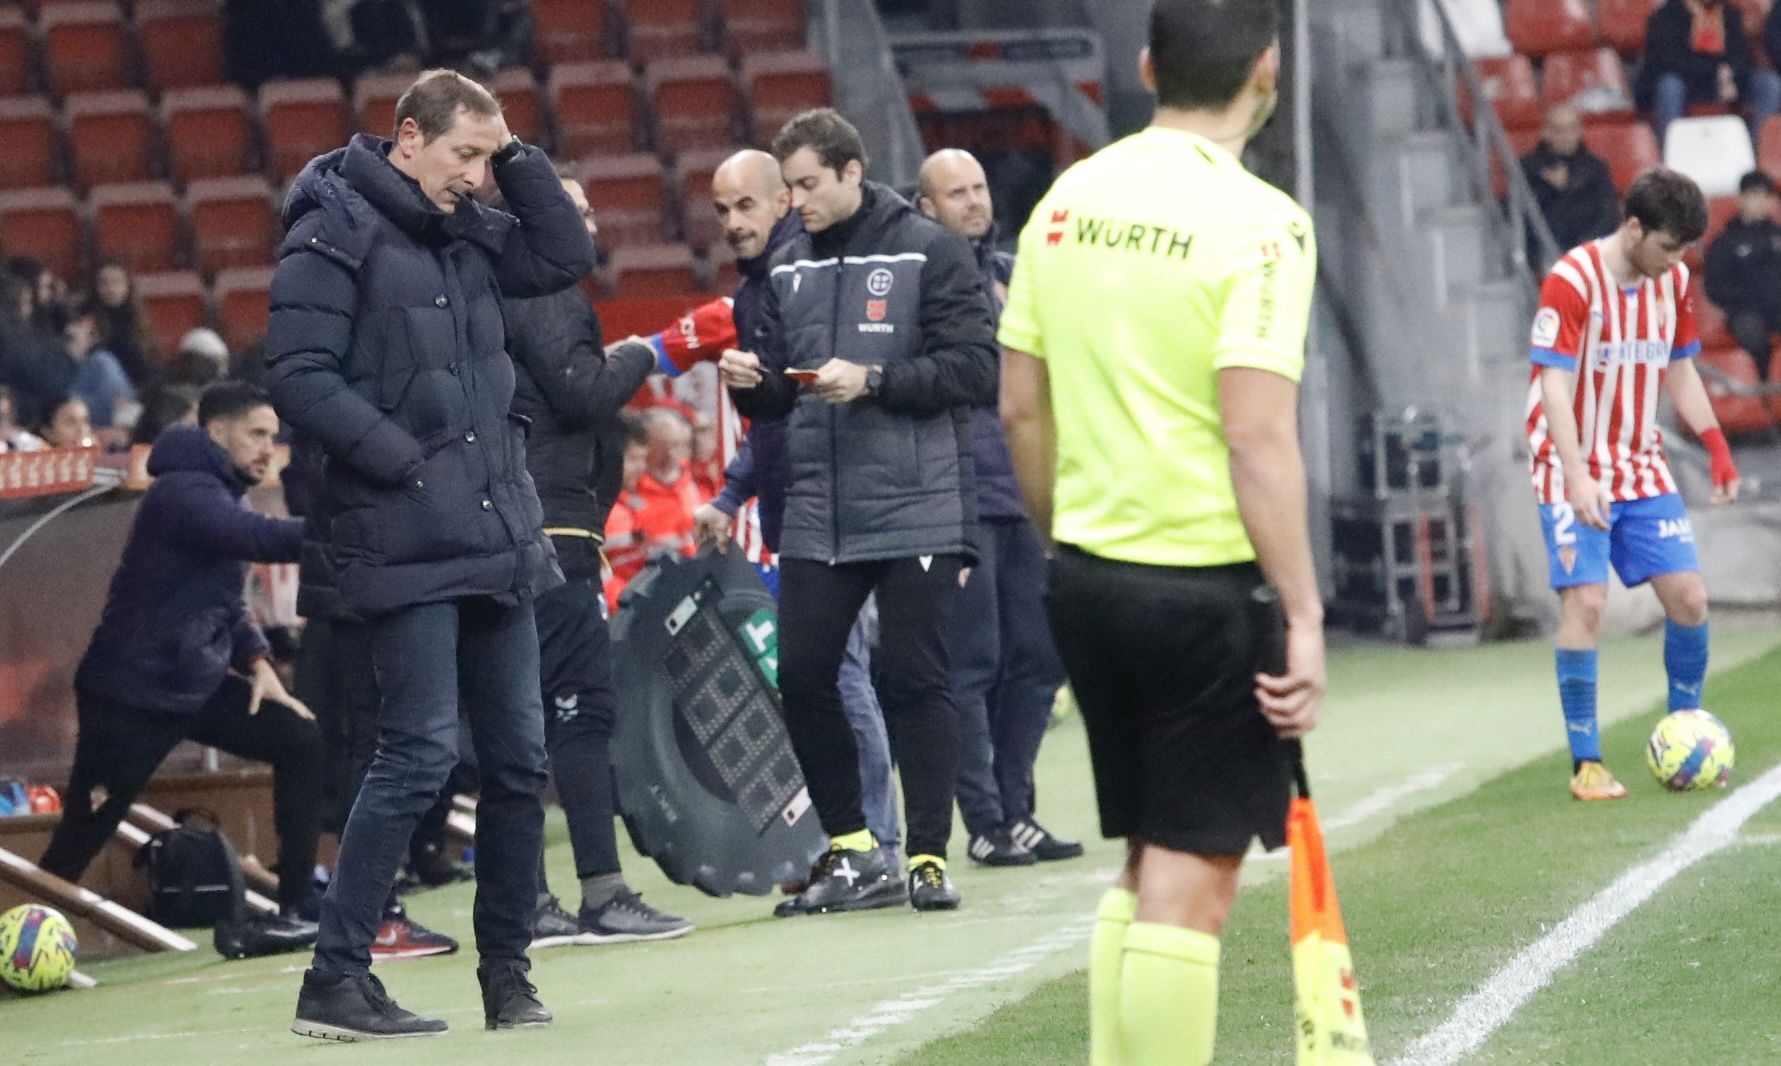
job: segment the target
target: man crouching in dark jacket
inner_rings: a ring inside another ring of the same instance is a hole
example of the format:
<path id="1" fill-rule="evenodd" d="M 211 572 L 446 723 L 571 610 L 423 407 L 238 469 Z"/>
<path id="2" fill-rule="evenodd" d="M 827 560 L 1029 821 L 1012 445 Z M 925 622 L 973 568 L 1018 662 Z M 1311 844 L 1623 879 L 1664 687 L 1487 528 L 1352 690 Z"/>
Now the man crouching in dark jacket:
<path id="1" fill-rule="evenodd" d="M 279 422 L 264 391 L 242 382 L 212 385 L 199 401 L 199 425 L 175 425 L 162 432 L 149 456 L 148 472 L 155 477 L 137 512 L 99 624 L 75 677 L 80 732 L 62 820 L 41 861 L 43 869 L 75 883 L 114 831 L 159 764 L 178 742 L 189 739 L 274 766 L 274 822 L 279 838 L 280 905 L 288 921 L 263 926 L 261 949 L 306 947 L 314 938 L 315 926 L 295 917 L 313 910 L 313 876 L 320 813 L 321 742 L 311 711 L 286 693 L 268 658 L 268 642 L 249 616 L 242 596 L 248 562 L 296 562 L 301 540 L 301 521 L 259 515 L 242 506 L 244 493 L 268 474 Z"/>
<path id="2" fill-rule="evenodd" d="M 477 818 L 475 927 L 486 1023 L 491 1029 L 549 1024 L 527 976 L 546 773 L 534 599 L 562 581 L 526 464 L 523 421 L 510 413 L 515 371 L 506 350 L 500 297 L 543 295 L 571 287 L 593 267 L 593 246 L 546 155 L 510 136 L 496 99 L 481 86 L 448 70 L 422 74 L 397 103 L 394 141 L 358 136 L 344 149 L 314 159 L 295 182 L 283 213 L 288 230 L 272 286 L 267 351 L 271 392 L 283 417 L 325 449 L 323 486 L 331 511 L 328 543 L 341 607 L 366 622 L 381 698 L 379 748 L 347 819 L 335 877 L 323 901 L 316 954 L 299 996 L 293 1032 L 318 1038 L 351 1040 L 432 1034 L 448 1026 L 397 1008 L 369 972 L 371 944 L 401 857 L 422 814 L 432 805 L 456 762 L 460 700 L 469 721 L 483 783 Z M 491 172 L 513 215 L 482 207 L 472 197 Z"/>

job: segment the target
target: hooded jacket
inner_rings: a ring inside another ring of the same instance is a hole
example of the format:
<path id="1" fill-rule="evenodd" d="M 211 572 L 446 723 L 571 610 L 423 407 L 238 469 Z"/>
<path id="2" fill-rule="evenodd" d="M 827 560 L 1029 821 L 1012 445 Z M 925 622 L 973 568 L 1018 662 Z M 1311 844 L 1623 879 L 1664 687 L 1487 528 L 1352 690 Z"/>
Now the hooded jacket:
<path id="1" fill-rule="evenodd" d="M 1012 457 L 1000 421 L 997 398 L 993 396 L 989 404 L 977 408 L 973 413 L 973 455 L 979 518 L 986 521 L 1011 522 L 1024 519 L 1026 515 L 1024 502 L 1014 470 Z M 997 325 L 1001 311 L 1001 302 L 995 295 L 995 285 L 1007 286 L 1011 282 L 1014 266 L 1014 256 L 997 250 L 998 229 L 992 222 L 990 230 L 972 245 L 982 284 Z"/>

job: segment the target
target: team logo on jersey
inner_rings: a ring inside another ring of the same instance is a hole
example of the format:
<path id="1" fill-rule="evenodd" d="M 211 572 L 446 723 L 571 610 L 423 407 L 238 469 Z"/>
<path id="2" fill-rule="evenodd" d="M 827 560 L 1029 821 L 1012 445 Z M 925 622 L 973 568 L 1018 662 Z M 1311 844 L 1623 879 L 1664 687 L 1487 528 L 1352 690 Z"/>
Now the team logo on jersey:
<path id="1" fill-rule="evenodd" d="M 1542 307 L 1534 318 L 1530 343 L 1536 347 L 1549 348 L 1557 342 L 1560 328 L 1560 314 L 1556 308 Z"/>
<path id="2" fill-rule="evenodd" d="M 1053 246 L 1059 245 L 1065 237 L 1065 232 L 1063 228 L 1069 220 L 1070 213 L 1069 208 L 1052 212 L 1050 219 L 1052 228 L 1046 235 L 1047 244 Z"/>
<path id="3" fill-rule="evenodd" d="M 1577 560 L 1577 549 L 1572 545 L 1565 545 L 1558 548 L 1558 559 L 1566 574 L 1572 574 Z"/>
<path id="4" fill-rule="evenodd" d="M 866 305 L 866 316 L 869 321 L 876 322 L 883 321 L 887 313 L 887 300 L 877 299 L 879 300 L 867 300 Z"/>
<path id="5" fill-rule="evenodd" d="M 894 283 L 894 274 L 889 269 L 879 268 L 872 271 L 867 278 L 867 289 L 870 294 L 877 297 L 883 297 L 891 291 Z"/>

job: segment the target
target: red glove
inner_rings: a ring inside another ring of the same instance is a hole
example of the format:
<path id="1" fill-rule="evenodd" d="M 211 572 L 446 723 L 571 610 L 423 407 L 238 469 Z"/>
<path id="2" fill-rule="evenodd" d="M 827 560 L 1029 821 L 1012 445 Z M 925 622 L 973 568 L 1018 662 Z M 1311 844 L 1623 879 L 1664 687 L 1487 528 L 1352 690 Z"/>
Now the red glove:
<path id="1" fill-rule="evenodd" d="M 1724 434 L 1720 428 L 1716 427 L 1701 433 L 1700 438 L 1710 453 L 1711 465 L 1711 480 L 1716 491 L 1723 491 L 1732 483 L 1738 480 L 1739 476 Z"/>
<path id="2" fill-rule="evenodd" d="M 657 350 L 659 368 L 671 376 L 677 376 L 701 362 L 716 362 L 726 348 L 734 348 L 738 339 L 732 311 L 733 301 L 729 298 L 720 298 L 700 306 L 682 316 L 673 326 L 650 337 L 651 345 Z"/>

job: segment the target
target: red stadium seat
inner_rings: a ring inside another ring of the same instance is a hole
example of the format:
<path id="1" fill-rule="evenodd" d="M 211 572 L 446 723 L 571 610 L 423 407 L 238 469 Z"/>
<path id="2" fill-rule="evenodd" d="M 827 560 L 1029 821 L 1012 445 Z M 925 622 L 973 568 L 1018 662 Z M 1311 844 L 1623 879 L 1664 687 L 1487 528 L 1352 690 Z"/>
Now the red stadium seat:
<path id="1" fill-rule="evenodd" d="M 1586 126 L 1585 141 L 1589 148 L 1608 162 L 1616 186 L 1623 194 L 1634 179 L 1643 171 L 1659 164 L 1661 159 L 1655 135 L 1649 126 L 1642 122 L 1629 123 L 1606 123 Z"/>
<path id="2" fill-rule="evenodd" d="M 682 244 L 656 244 L 615 249 L 611 257 L 614 293 L 620 297 L 672 296 L 695 292 L 699 289 L 698 263 L 690 248 Z"/>
<path id="3" fill-rule="evenodd" d="M 1697 273 L 1701 268 L 1707 251 L 1739 212 L 1737 196 L 1719 196 L 1708 199 L 1708 227 L 1702 239 L 1690 247 L 1685 254 L 1685 260 Z"/>
<path id="4" fill-rule="evenodd" d="M 613 55 L 610 9 L 606 0 L 532 0 L 535 48 L 539 58 L 548 65 L 588 63 Z"/>
<path id="5" fill-rule="evenodd" d="M 208 320 L 208 295 L 198 274 L 187 271 L 136 275 L 134 279 L 135 290 L 149 311 L 158 348 L 163 353 L 174 354 L 180 341 L 189 330 L 205 325 Z"/>
<path id="6" fill-rule="evenodd" d="M 678 158 L 673 167 L 675 195 L 684 212 L 682 229 L 686 240 L 696 251 L 703 252 L 709 248 L 723 245 L 723 231 L 712 207 L 712 178 L 716 169 L 731 153 L 730 149 L 708 149 L 685 153 Z"/>
<path id="7" fill-rule="evenodd" d="M 1514 55 L 1505 57 L 1474 60 L 1486 99 L 1490 100 L 1501 123 L 1508 130 L 1537 128 L 1542 120 L 1540 93 L 1532 65 L 1526 56 Z M 1471 102 L 1462 89 L 1462 113 L 1469 123 L 1471 116 Z"/>
<path id="8" fill-rule="evenodd" d="M 707 259 L 712 276 L 710 287 L 712 291 L 725 294 L 732 293 L 741 285 L 742 279 L 733 253 L 727 244 L 718 243 L 712 246 L 707 254 Z"/>
<path id="9" fill-rule="evenodd" d="M 89 2 L 58 4 L 44 8 L 39 20 L 43 38 L 45 72 L 51 93 L 58 96 L 73 92 L 123 89 L 134 85 L 134 71 L 127 23 L 115 2 Z"/>
<path id="10" fill-rule="evenodd" d="M 1522 159 L 1539 144 L 1542 136 L 1541 130 L 1537 128 L 1511 129 L 1506 131 L 1514 154 L 1517 160 Z M 1507 180 L 1494 154 L 1491 158 L 1491 166 L 1493 185 L 1497 198 L 1501 199 L 1507 196 Z"/>
<path id="11" fill-rule="evenodd" d="M 312 158 L 345 145 L 351 133 L 352 123 L 339 84 L 331 79 L 317 78 L 267 83 L 260 90 L 260 108 L 269 156 L 268 162 L 273 173 L 284 178 L 294 177 Z"/>
<path id="12" fill-rule="evenodd" d="M 146 95 L 141 92 L 121 91 L 69 95 L 64 106 L 74 182 L 83 189 L 104 183 L 149 181 L 157 175 L 159 156 L 159 133 Z"/>
<path id="13" fill-rule="evenodd" d="M 147 84 L 159 90 L 220 84 L 226 80 L 222 44 L 223 24 L 220 6 L 212 0 L 138 0 L 135 10 L 138 38 Z"/>
<path id="14" fill-rule="evenodd" d="M 205 274 L 214 274 L 232 267 L 262 266 L 271 260 L 280 232 L 276 217 L 272 190 L 264 179 L 255 176 L 195 181 L 187 189 L 187 202 L 197 266 Z"/>
<path id="15" fill-rule="evenodd" d="M 41 188 L 0 193 L 0 245 L 13 255 L 27 255 L 39 260 L 61 278 L 80 277 L 83 257 L 83 230 L 74 195 L 66 188 Z"/>
<path id="16" fill-rule="evenodd" d="M 583 176 L 589 201 L 594 210 L 602 242 L 612 247 L 658 244 L 666 237 L 667 202 L 661 162 L 654 154 L 639 153 L 620 156 L 598 157 L 583 168 Z"/>
<path id="17" fill-rule="evenodd" d="M 217 276 L 214 289 L 214 299 L 219 331 L 233 352 L 246 350 L 265 336 L 269 314 L 269 292 L 273 271 L 270 267 L 226 269 Z"/>
<path id="18" fill-rule="evenodd" d="M 1698 357 L 1703 380 L 1715 413 L 1722 428 L 1728 435 L 1736 436 L 1767 432 L 1775 426 L 1775 416 L 1761 396 L 1737 394 L 1742 390 L 1755 388 L 1760 382 L 1752 355 L 1736 348 L 1703 349 Z M 1772 359 L 1766 352 L 1761 357 Z"/>
<path id="19" fill-rule="evenodd" d="M 535 144 L 544 143 L 546 130 L 537 82 L 531 71 L 525 68 L 512 68 L 498 73 L 488 84 L 489 89 L 496 94 L 502 105 L 505 119 L 510 131 L 527 142 Z"/>
<path id="20" fill-rule="evenodd" d="M 803 0 L 719 0 L 718 5 L 726 42 L 731 54 L 741 56 L 762 51 L 800 49 L 806 46 L 807 34 Z"/>
<path id="21" fill-rule="evenodd" d="M 394 130 L 394 115 L 399 98 L 413 82 L 414 76 L 409 73 L 371 74 L 360 77 L 353 87 L 353 107 L 360 130 L 381 137 L 392 137 Z M 509 129 L 528 143 L 540 143 L 544 130 L 536 83 L 530 71 L 524 68 L 513 68 L 499 73 L 486 85 L 500 100 Z"/>
<path id="22" fill-rule="evenodd" d="M 1757 143 L 1758 167 L 1771 176 L 1781 175 L 1781 116 L 1771 116 L 1764 124 L 1759 132 Z"/>
<path id="23" fill-rule="evenodd" d="M 831 100 L 830 76 L 826 62 L 820 56 L 807 52 L 780 52 L 748 57 L 742 63 L 742 81 L 748 87 L 752 134 L 756 143 L 767 144 L 787 120 L 806 109 L 828 105 Z"/>
<path id="24" fill-rule="evenodd" d="M 635 84 L 630 68 L 621 61 L 560 65 L 551 71 L 549 88 L 558 128 L 558 155 L 570 159 L 591 157 L 598 154 L 624 154 L 636 149 L 638 120 Z"/>
<path id="25" fill-rule="evenodd" d="M 657 117 L 657 146 L 666 155 L 694 149 L 732 146 L 736 143 L 735 116 L 738 99 L 735 83 L 727 61 L 717 55 L 662 59 L 646 71 L 646 80 Z"/>
<path id="26" fill-rule="evenodd" d="M 1647 23 L 1652 12 L 1662 4 L 1663 0 L 1596 0 L 1601 39 L 1623 56 L 1637 56 L 1643 52 Z"/>
<path id="27" fill-rule="evenodd" d="M 1752 50 L 1759 54 L 1762 52 L 1762 37 L 1771 5 L 1771 0 L 1732 0 L 1734 6 L 1740 9 L 1743 17 L 1747 35 L 1752 44 Z"/>
<path id="28" fill-rule="evenodd" d="M 170 176 L 180 182 L 254 172 L 256 155 L 254 119 L 247 95 L 233 85 L 204 88 L 172 90 L 164 95 L 161 106 L 162 123 L 166 133 Z"/>
<path id="29" fill-rule="evenodd" d="M 29 23 L 22 11 L 10 7 L 0 10 L 0 97 L 22 96 L 31 89 L 35 54 Z"/>
<path id="30" fill-rule="evenodd" d="M 647 64 L 666 57 L 695 55 L 704 50 L 705 44 L 702 3 L 698 0 L 628 0 L 626 7 L 627 21 L 626 50 L 632 61 Z"/>
<path id="31" fill-rule="evenodd" d="M 1543 66 L 1544 103 L 1548 106 L 1560 103 L 1571 103 L 1588 115 L 1628 117 L 1634 115 L 1633 98 L 1622 61 L 1612 49 L 1605 47 L 1583 51 L 1555 53 L 1547 56 Z"/>
<path id="32" fill-rule="evenodd" d="M 1507 0 L 1505 12 L 1505 27 L 1509 38 L 1518 52 L 1534 56 L 1543 56 L 1553 52 L 1592 47 L 1596 41 L 1594 22 L 1587 0 Z"/>
<path id="33" fill-rule="evenodd" d="M 1736 346 L 1736 340 L 1730 332 L 1726 316 L 1720 308 L 1698 292 L 1693 303 L 1700 340 L 1704 349 L 1718 349 Z"/>
<path id="34" fill-rule="evenodd" d="M 97 186 L 90 194 L 97 259 L 118 259 L 133 273 L 171 270 L 185 265 L 183 226 L 172 187 L 164 182 L 141 183 Z"/>
<path id="35" fill-rule="evenodd" d="M 53 113 L 47 101 L 39 97 L 0 99 L 0 158 L 0 189 L 32 188 L 57 184 L 61 143 Z"/>
<path id="36" fill-rule="evenodd" d="M 401 96 L 414 81 L 412 73 L 374 73 L 362 76 L 354 83 L 352 97 L 357 126 L 360 131 L 387 138 L 393 135 L 396 104 Z"/>

